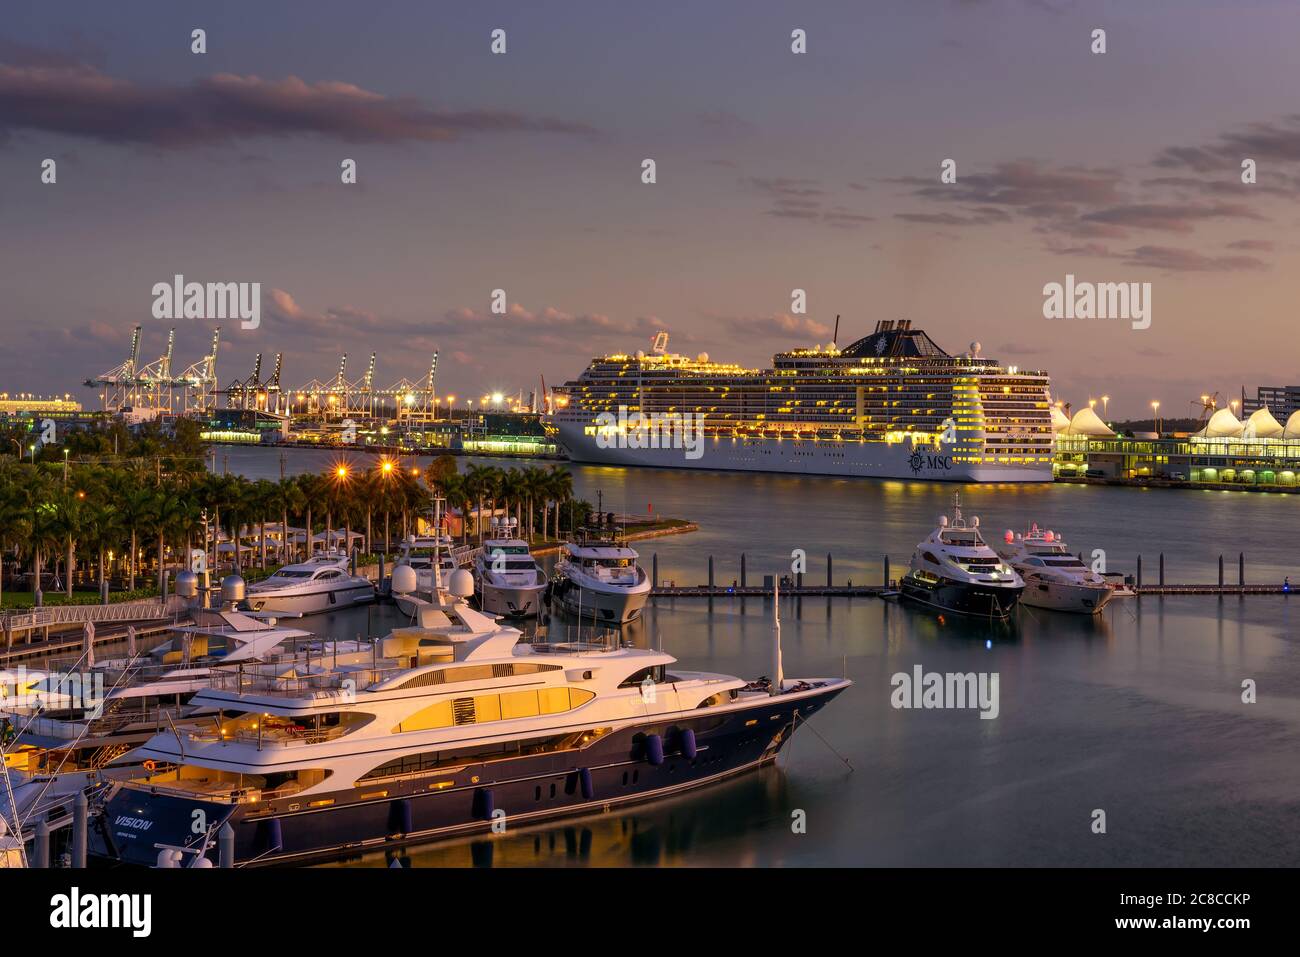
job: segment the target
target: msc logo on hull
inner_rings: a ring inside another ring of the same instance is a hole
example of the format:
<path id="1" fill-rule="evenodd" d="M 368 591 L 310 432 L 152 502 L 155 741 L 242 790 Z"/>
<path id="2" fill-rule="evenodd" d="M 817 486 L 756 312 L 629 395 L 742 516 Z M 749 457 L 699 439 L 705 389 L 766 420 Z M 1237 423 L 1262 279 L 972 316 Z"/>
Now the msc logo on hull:
<path id="1" fill-rule="evenodd" d="M 913 473 L 918 474 L 923 471 L 934 470 L 950 471 L 952 467 L 952 456 L 946 455 L 927 454 L 915 450 L 908 459 L 908 463 Z"/>

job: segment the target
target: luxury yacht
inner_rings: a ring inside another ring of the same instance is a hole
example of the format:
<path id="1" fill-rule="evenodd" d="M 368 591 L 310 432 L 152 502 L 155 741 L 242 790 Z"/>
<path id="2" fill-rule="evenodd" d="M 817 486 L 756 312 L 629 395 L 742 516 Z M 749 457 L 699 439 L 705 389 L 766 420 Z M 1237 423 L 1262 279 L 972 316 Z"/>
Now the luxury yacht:
<path id="1" fill-rule="evenodd" d="M 348 556 L 333 553 L 315 556 L 302 563 L 283 566 L 267 579 L 248 586 L 246 603 L 248 608 L 256 612 L 310 614 L 335 610 L 372 601 L 376 593 L 374 585 L 367 579 L 350 574 Z"/>
<path id="2" fill-rule="evenodd" d="M 370 654 L 340 655 L 333 666 L 214 674 L 211 687 L 193 698 L 218 715 L 206 729 L 166 729 L 138 749 L 151 769 L 110 786 L 91 836 L 91 853 L 116 861 L 149 866 L 201 866 L 226 822 L 233 830 L 235 863 L 240 866 L 287 862 L 522 825 L 558 816 L 602 812 L 646 799 L 683 792 L 774 761 L 793 730 L 851 684 L 846 678 L 784 679 L 777 639 L 774 678 L 749 681 L 727 675 L 679 670 L 672 655 L 617 643 L 528 644 L 517 630 L 469 607 L 471 575 L 456 571 L 447 600 L 421 608 L 417 626 L 397 629 L 374 644 Z"/>
<path id="3" fill-rule="evenodd" d="M 494 524 L 492 538 L 486 540 L 474 559 L 473 574 L 480 608 L 485 612 L 513 618 L 531 617 L 539 614 L 547 582 L 545 573 L 530 552 L 528 544 L 511 534 L 516 521 L 506 520 Z"/>
<path id="4" fill-rule="evenodd" d="M 1021 597 L 1022 604 L 1047 609 L 1088 614 L 1098 614 L 1115 594 L 1114 588 L 1100 575 L 1094 572 L 1081 560 L 1070 552 L 1062 538 L 1051 530 L 1040 530 L 1035 522 L 1027 533 L 1019 534 L 1007 531 L 1002 545 L 997 548 L 998 553 L 1025 581 L 1025 589 Z"/>
<path id="5" fill-rule="evenodd" d="M 637 618 L 649 597 L 651 583 L 646 573 L 637 563 L 638 553 L 620 541 L 590 539 L 567 544 L 556 566 L 556 576 L 549 589 L 552 606 L 562 608 L 584 620 L 591 619 L 598 623 L 620 624 Z"/>
<path id="6" fill-rule="evenodd" d="M 235 666 L 263 660 L 314 636 L 309 632 L 260 621 L 237 611 L 195 612 L 202 624 L 174 628 L 173 639 L 144 654 L 85 665 L 84 659 L 52 662 L 36 681 L 20 681 L 24 692 L 4 698 L 0 724 L 12 730 L 14 740 L 5 746 L 5 765 L 21 819 L 31 825 L 44 814 L 52 828 L 65 824 L 72 796 L 93 784 L 107 766 L 193 710 L 187 707 L 195 692 L 208 687 L 212 669 L 222 665 Z M 116 766 L 109 774 L 121 774 L 125 769 Z"/>
<path id="7" fill-rule="evenodd" d="M 938 528 L 917 546 L 908 571 L 900 583 L 901 597 L 947 612 L 998 619 L 1008 617 L 1014 609 L 1025 587 L 1024 581 L 985 542 L 980 533 L 978 516 L 968 526 L 961 515 L 959 496 L 955 494 L 953 519 L 941 515 Z"/>

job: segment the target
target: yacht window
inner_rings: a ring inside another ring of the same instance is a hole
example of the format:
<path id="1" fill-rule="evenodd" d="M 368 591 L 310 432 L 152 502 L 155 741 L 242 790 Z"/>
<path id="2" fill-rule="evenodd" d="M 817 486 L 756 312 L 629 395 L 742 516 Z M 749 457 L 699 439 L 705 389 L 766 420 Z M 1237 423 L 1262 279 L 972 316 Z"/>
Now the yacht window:
<path id="1" fill-rule="evenodd" d="M 598 727 L 559 735 L 478 745 L 449 747 L 445 750 L 424 752 L 393 759 L 369 771 L 355 783 L 359 785 L 381 778 L 425 774 L 444 768 L 472 763 L 568 750 L 579 749 L 602 737 L 613 729 L 607 727 Z"/>
<path id="2" fill-rule="evenodd" d="M 937 565 L 941 564 L 937 558 L 933 554 L 929 552 L 923 552 L 923 558 L 927 561 L 933 564 Z"/>
<path id="3" fill-rule="evenodd" d="M 392 729 L 392 733 L 399 733 L 490 722 L 508 719 L 566 712 L 577 708 L 596 697 L 593 692 L 575 688 L 559 687 L 496 694 L 469 696 L 446 700 L 424 708 L 402 721 Z"/>
<path id="4" fill-rule="evenodd" d="M 648 675 L 656 683 L 663 683 L 667 677 L 665 665 L 657 665 L 637 671 L 625 679 L 620 683 L 619 688 L 627 688 L 640 685 Z"/>
<path id="5" fill-rule="evenodd" d="M 294 579 L 309 578 L 313 573 L 309 570 L 301 570 L 281 569 L 271 576 L 273 578 Z"/>
<path id="6" fill-rule="evenodd" d="M 332 570 L 323 572 L 319 575 L 317 580 L 321 580 L 322 581 L 334 579 L 340 577 L 340 572 Z"/>

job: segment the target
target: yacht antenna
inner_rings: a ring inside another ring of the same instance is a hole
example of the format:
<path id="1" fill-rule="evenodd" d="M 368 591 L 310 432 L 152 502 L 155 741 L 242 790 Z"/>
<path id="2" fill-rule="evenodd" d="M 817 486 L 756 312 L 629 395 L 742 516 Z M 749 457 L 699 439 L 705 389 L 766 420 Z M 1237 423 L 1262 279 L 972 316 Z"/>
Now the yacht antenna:
<path id="1" fill-rule="evenodd" d="M 783 686 L 783 668 L 781 638 L 779 606 L 779 581 L 774 577 L 773 586 L 773 614 L 774 636 L 774 677 L 770 686 L 769 693 L 773 696 L 780 694 Z"/>
<path id="2" fill-rule="evenodd" d="M 832 339 L 832 345 L 837 348 L 838 338 L 838 331 L 841 317 L 837 313 L 835 324 L 834 335 Z"/>

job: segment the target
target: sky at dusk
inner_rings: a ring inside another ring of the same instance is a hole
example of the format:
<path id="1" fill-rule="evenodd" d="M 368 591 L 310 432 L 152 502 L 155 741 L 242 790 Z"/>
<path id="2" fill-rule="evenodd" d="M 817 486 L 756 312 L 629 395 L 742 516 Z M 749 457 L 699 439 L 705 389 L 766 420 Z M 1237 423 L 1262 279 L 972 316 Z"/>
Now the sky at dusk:
<path id="1" fill-rule="evenodd" d="M 440 392 L 469 396 L 573 378 L 596 352 L 643 349 L 665 327 L 674 349 L 761 367 L 777 350 L 828 342 L 838 313 L 843 346 L 885 319 L 909 318 L 952 353 L 980 340 L 985 355 L 1052 374 L 1054 396 L 1078 404 L 1109 393 L 1111 416 L 1190 414 L 1199 393 L 1300 382 L 1295 316 L 1300 185 L 1300 3 L 1008 0 L 463 3 L 311 2 L 9 4 L 0 19 L 0 391 L 72 392 L 93 407 L 98 397 L 80 383 L 125 359 L 133 325 L 144 325 L 143 361 L 161 354 L 169 326 L 177 325 L 177 367 L 199 359 L 214 322 L 152 318 L 153 284 L 172 279 L 261 282 L 262 327 L 250 331 L 225 321 L 218 379 L 246 378 L 255 353 L 284 352 L 285 384 L 332 378 L 342 351 L 356 377 L 376 350 L 378 384 L 423 376 L 437 348 Z M 1044 319 L 1043 287 L 1070 274 L 1083 281 L 1152 283 L 1152 326 L 1143 331 L 1124 321 Z M 790 314 L 793 288 L 807 290 L 808 314 Z M 340 162 L 356 160 L 358 184 L 340 183 Z M 208 53 L 190 53 L 193 28 L 206 29 Z M 508 315 L 488 311 L 495 288 L 508 295 Z M 1090 52 L 1092 29 L 1106 29 L 1107 53 Z M 41 183 L 41 161 L 57 160 L 57 183 Z M 943 159 L 956 160 L 957 183 L 939 182 Z M 790 52 L 794 28 L 807 31 L 807 54 Z M 1257 183 L 1241 183 L 1242 159 L 1257 161 Z M 507 53 L 489 52 L 494 28 L 506 30 Z M 656 160 L 657 183 L 641 183 L 642 159 Z"/>

